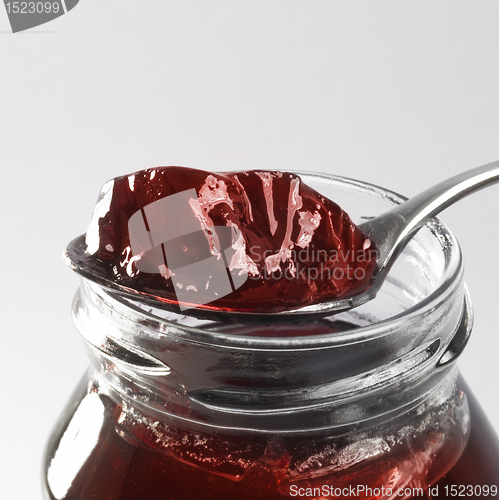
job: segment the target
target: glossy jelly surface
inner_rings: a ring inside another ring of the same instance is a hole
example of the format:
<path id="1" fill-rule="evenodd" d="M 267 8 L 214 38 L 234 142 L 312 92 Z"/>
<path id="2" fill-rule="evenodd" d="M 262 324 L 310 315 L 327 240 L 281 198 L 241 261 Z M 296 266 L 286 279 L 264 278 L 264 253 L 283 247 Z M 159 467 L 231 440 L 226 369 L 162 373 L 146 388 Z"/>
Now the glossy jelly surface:
<path id="1" fill-rule="evenodd" d="M 299 176 L 290 173 L 258 171 L 215 173 L 180 167 L 161 167 L 144 170 L 112 180 L 104 185 L 85 239 L 84 255 L 78 265 L 92 275 L 169 304 L 179 304 L 182 310 L 204 305 L 225 310 L 276 312 L 359 294 L 369 287 L 376 265 L 376 246 L 357 227 L 339 206 L 303 183 Z"/>

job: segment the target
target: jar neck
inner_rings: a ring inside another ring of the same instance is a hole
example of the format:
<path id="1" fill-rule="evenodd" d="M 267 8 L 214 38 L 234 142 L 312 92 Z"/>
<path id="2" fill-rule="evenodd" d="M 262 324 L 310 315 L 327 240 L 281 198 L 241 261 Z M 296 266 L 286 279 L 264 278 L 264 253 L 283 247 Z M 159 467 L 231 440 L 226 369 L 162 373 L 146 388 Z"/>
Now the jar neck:
<path id="1" fill-rule="evenodd" d="M 329 328 L 331 333 L 305 337 L 263 338 L 237 334 L 237 328 L 232 325 L 230 334 L 224 333 L 228 328 L 218 325 L 201 325 L 181 316 L 160 317 L 144 310 L 141 304 L 130 301 L 84 279 L 74 302 L 74 320 L 85 341 L 100 387 L 139 412 L 165 422 L 174 421 L 190 426 L 256 432 L 307 432 L 334 429 L 338 434 L 369 428 L 417 409 L 423 404 L 439 405 L 452 394 L 456 373 L 454 363 L 468 339 L 472 325 L 470 301 L 462 283 L 445 299 L 428 310 L 345 331 L 338 331 L 338 321 L 333 318 L 320 320 L 321 328 Z M 310 323 L 303 327 L 305 332 L 310 329 Z"/>

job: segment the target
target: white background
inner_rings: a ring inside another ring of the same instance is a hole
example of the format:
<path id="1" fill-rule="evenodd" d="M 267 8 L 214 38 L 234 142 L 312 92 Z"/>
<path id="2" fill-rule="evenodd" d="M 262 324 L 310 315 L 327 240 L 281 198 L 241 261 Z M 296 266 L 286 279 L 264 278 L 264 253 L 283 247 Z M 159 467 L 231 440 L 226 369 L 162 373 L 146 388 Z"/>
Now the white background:
<path id="1" fill-rule="evenodd" d="M 216 170 L 260 168 L 299 169 L 327 172 L 363 179 L 409 196 L 457 172 L 499 159 L 499 4 L 496 0 L 354 1 L 176 1 L 82 0 L 71 12 L 52 22 L 23 33 L 12 34 L 5 10 L 0 6 L 0 62 L 1 344 L 2 366 L 0 497 L 7 500 L 40 498 L 41 455 L 49 432 L 87 363 L 82 343 L 70 319 L 70 304 L 79 280 L 62 262 L 62 252 L 69 240 L 85 231 L 101 185 L 110 178 L 147 167 L 174 164 Z M 459 366 L 499 431 L 498 372 L 499 248 L 499 186 L 480 192 L 448 209 L 442 217 L 461 241 L 466 261 L 466 277 L 475 305 L 475 331 Z"/>

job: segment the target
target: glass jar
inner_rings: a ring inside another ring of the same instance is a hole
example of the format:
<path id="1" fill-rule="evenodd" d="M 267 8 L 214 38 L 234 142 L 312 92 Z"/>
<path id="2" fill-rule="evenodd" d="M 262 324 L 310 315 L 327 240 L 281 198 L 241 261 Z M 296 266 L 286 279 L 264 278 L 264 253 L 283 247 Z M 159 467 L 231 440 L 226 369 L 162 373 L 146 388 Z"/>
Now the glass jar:
<path id="1" fill-rule="evenodd" d="M 446 498 L 457 496 L 499 498 L 499 442 L 454 364 L 470 336 L 472 320 L 471 304 L 464 285 L 461 252 L 455 239 L 443 224 L 434 219 L 414 237 L 391 271 L 377 298 L 354 310 L 329 317 L 318 317 L 305 323 L 237 324 L 203 320 L 155 309 L 83 279 L 73 307 L 75 324 L 85 340 L 92 367 L 80 384 L 48 443 L 44 467 L 45 499 L 70 500 L 172 500 L 209 499 L 226 500 L 301 498 L 314 499 L 345 498 L 378 499 L 401 498 Z M 403 200 L 399 195 L 371 185 L 334 176 L 301 173 L 304 182 L 342 206 L 357 223 L 387 210 L 390 206 Z"/>

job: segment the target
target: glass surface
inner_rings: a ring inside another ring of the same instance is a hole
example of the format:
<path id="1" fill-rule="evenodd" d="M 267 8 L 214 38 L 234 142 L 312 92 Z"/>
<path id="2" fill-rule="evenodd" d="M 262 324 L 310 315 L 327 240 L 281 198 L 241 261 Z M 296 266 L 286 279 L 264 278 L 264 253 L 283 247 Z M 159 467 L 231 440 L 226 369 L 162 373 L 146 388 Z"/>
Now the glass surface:
<path id="1" fill-rule="evenodd" d="M 391 488 L 395 498 L 451 498 L 452 486 L 474 487 L 471 498 L 498 498 L 497 491 L 491 487 L 499 484 L 499 443 L 481 410 L 462 380 L 458 380 L 451 401 L 438 407 L 438 418 L 431 412 L 413 413 L 367 433 L 340 436 L 288 434 L 283 436 L 193 432 L 181 427 L 170 427 L 118 405 L 91 383 L 89 391 L 85 379 L 52 440 L 47 457 L 48 475 L 47 499 L 137 500 L 153 498 L 157 500 L 231 499 L 334 498 L 391 498 L 391 496 L 370 494 Z M 349 491 L 354 488 L 355 494 L 323 495 L 331 492 L 331 487 Z M 320 490 L 321 495 L 309 495 L 307 488 Z M 468 421 L 468 404 L 472 417 Z M 480 486 L 482 494 L 474 496 Z"/>
<path id="2" fill-rule="evenodd" d="M 402 254 L 376 300 L 353 311 L 300 324 L 226 324 L 169 313 L 126 299 L 84 279 L 75 300 L 73 312 L 76 326 L 84 338 L 92 366 L 70 402 L 47 447 L 44 482 L 46 499 L 69 500 L 181 499 L 374 498 L 451 498 L 455 485 L 482 487 L 471 492 L 475 497 L 497 498 L 499 456 L 497 440 L 468 388 L 458 376 L 455 362 L 469 339 L 472 321 L 471 305 L 464 286 L 461 256 L 457 242 L 443 225 L 435 220 L 421 231 Z M 344 206 L 355 222 L 376 215 L 401 199 L 397 195 L 369 185 L 339 178 L 304 174 L 305 182 Z"/>

